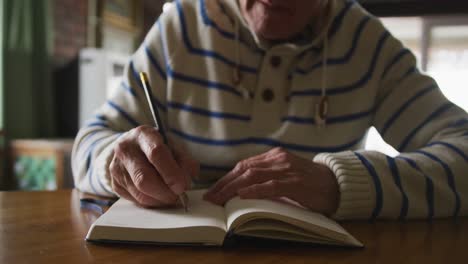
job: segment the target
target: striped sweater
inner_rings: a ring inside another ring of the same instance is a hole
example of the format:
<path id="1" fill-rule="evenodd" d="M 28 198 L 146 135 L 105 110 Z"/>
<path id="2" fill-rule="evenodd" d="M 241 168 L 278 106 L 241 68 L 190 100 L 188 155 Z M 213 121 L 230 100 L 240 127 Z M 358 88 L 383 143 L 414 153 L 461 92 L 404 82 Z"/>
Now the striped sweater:
<path id="1" fill-rule="evenodd" d="M 127 65 L 121 85 L 79 132 L 75 142 L 72 161 L 76 187 L 82 191 L 103 195 L 115 195 L 110 186 L 108 166 L 113 155 L 113 147 L 118 138 L 127 131 L 142 124 L 151 124 L 151 117 L 137 73 L 142 70 L 149 74 L 155 101 L 159 107 L 170 137 L 179 144 L 184 146 L 201 165 L 201 176 L 194 182 L 209 184 L 221 177 L 242 159 L 265 152 L 274 147 L 282 147 L 293 153 L 328 166 L 335 174 L 340 187 L 340 204 L 335 219 L 398 219 L 448 217 L 468 214 L 468 114 L 446 99 L 434 80 L 418 71 L 413 54 L 388 32 L 377 18 L 371 16 L 354 1 L 334 0 L 324 30 L 305 40 L 268 46 L 247 29 L 235 0 L 178 0 L 172 8 L 161 15 Z M 377 129 L 385 141 L 401 153 L 395 157 L 363 149 L 367 131 L 372 125 Z M 330 103 L 326 126 L 319 126 L 314 118 L 317 102 L 321 99 L 324 67 L 326 66 L 326 92 Z M 266 89 L 272 92 L 265 96 Z M 244 96 L 246 90 L 251 96 Z"/>

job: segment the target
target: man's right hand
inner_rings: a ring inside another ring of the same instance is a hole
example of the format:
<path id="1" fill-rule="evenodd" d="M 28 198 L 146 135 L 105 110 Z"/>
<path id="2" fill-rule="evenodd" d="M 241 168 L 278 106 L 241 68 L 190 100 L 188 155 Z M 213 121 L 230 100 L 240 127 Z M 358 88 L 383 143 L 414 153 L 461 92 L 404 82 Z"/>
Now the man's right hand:
<path id="1" fill-rule="evenodd" d="M 199 170 L 199 166 L 198 162 L 194 160 L 185 152 L 176 147 L 171 150 L 163 141 L 162 137 L 159 133 L 156 128 L 148 126 L 140 126 L 131 130 L 119 139 L 114 149 L 114 156 L 109 168 L 113 190 L 119 195 L 140 205 L 146 207 L 167 207 L 176 205 L 178 201 L 178 195 L 189 189 L 191 178 L 197 176 Z"/>

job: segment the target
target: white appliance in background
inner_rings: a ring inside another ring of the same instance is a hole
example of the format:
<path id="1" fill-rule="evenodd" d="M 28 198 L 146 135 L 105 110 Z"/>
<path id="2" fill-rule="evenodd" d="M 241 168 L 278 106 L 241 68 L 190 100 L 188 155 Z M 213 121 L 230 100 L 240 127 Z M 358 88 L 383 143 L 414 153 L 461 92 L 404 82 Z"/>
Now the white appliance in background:
<path id="1" fill-rule="evenodd" d="M 105 103 L 106 100 L 120 85 L 124 71 L 125 66 L 128 62 L 131 56 L 127 54 L 119 54 L 99 49 L 91 48 L 87 48 L 80 51 L 79 60 L 79 102 L 78 106 L 79 120 L 79 126 L 82 127 L 86 121 L 93 116 L 95 110 Z"/>

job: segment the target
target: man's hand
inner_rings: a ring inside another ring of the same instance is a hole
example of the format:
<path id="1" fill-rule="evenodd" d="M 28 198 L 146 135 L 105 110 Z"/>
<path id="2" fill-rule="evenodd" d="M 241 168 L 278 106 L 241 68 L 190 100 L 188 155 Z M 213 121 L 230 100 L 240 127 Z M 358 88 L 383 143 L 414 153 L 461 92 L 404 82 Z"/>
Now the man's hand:
<path id="1" fill-rule="evenodd" d="M 183 151 L 175 147 L 171 150 L 163 141 L 162 137 L 154 127 L 146 126 L 141 126 L 131 130 L 119 140 L 114 149 L 114 156 L 109 168 L 111 177 L 112 187 L 115 192 L 121 196 L 138 204 L 145 207 L 163 207 L 172 206 L 176 204 L 178 200 L 178 195 L 185 191 L 189 186 L 191 178 L 197 176 L 199 169 L 199 164 Z"/>
<path id="2" fill-rule="evenodd" d="M 339 189 L 336 178 L 331 170 L 325 166 L 292 154 L 280 148 L 275 148 L 263 154 L 249 158 L 238 163 L 233 170 L 218 181 L 205 195 L 205 199 L 215 203 L 221 205 L 237 195 L 245 199 L 269 199 L 288 198 L 311 210 L 328 215 L 334 214 L 337 209 L 339 198 Z"/>

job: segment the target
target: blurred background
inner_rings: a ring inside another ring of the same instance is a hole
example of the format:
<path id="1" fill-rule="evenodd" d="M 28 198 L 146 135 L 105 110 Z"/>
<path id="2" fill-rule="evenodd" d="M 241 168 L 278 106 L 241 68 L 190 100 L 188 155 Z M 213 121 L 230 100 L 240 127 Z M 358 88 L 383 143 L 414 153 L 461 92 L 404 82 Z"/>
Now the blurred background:
<path id="1" fill-rule="evenodd" d="M 117 86 L 128 58 L 140 44 L 146 33 L 164 9 L 171 6 L 171 1 L 157 0 L 0 0 L 1 51 L 0 56 L 0 190 L 53 190 L 74 187 L 70 166 L 70 157 L 73 140 L 80 126 Z M 468 112 L 468 0 L 360 0 L 361 4 L 371 13 L 382 18 L 383 23 L 416 54 L 420 68 L 434 77 L 448 98 Z M 383 142 L 374 128 L 368 134 L 367 148 L 381 151 L 393 156 L 399 153 Z"/>

